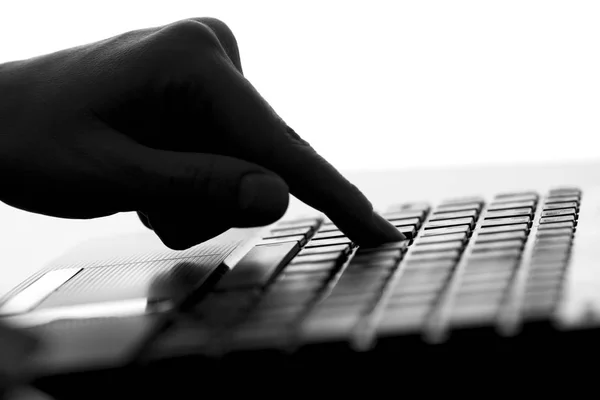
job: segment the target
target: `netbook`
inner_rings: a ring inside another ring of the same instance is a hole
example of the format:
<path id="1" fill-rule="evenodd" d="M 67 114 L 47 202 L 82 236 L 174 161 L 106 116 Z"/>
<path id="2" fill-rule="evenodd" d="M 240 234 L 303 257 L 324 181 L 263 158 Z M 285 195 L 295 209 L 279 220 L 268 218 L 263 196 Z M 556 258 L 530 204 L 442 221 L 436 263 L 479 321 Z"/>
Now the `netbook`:
<path id="1" fill-rule="evenodd" d="M 561 184 L 533 190 L 499 191 L 493 195 L 453 197 L 437 201 L 403 202 L 402 198 L 390 199 L 381 213 L 410 239 L 369 248 L 355 246 L 326 216 L 316 214 L 284 219 L 270 227 L 234 230 L 185 251 L 170 251 L 150 232 L 86 242 L 22 282 L 3 299 L 0 310 L 3 321 L 33 333 L 45 341 L 35 358 L 31 377 L 37 386 L 57 396 L 78 397 L 83 389 L 109 397 L 120 384 L 137 394 L 187 392 L 193 388 L 210 386 L 211 378 L 249 376 L 266 380 L 256 386 L 268 385 L 273 378 L 302 386 L 311 382 L 297 382 L 298 370 L 320 379 L 340 371 L 371 378 L 381 372 L 402 376 L 403 386 L 415 384 L 414 377 L 457 377 L 476 372 L 525 371 L 556 370 L 558 361 L 582 351 L 593 354 L 599 317 L 595 306 L 600 298 L 597 190 L 590 187 Z M 236 387 L 219 387 L 223 393 Z"/>

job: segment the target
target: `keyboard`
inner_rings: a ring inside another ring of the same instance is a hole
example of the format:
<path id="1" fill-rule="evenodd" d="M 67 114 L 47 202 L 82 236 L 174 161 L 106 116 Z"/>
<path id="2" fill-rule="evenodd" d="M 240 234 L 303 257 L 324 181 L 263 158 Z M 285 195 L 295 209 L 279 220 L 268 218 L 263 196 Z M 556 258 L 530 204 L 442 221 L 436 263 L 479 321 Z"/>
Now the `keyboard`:
<path id="1" fill-rule="evenodd" d="M 533 191 L 498 194 L 489 201 L 479 197 L 451 199 L 433 206 L 426 203 L 397 204 L 381 213 L 408 238 L 403 241 L 370 248 L 357 246 L 330 221 L 322 217 L 310 217 L 280 222 L 252 249 L 232 271 L 224 275 L 201 300 L 179 310 L 169 327 L 156 338 L 146 356 L 157 360 L 182 355 L 199 354 L 217 357 L 235 353 L 269 349 L 292 352 L 315 345 L 325 346 L 343 343 L 358 352 L 367 351 L 380 343 L 415 338 L 424 343 L 442 343 L 451 340 L 456 332 L 484 329 L 500 336 L 516 336 L 524 325 L 551 321 L 560 301 L 564 275 L 568 265 L 582 197 L 581 189 L 562 187 L 541 194 Z"/>

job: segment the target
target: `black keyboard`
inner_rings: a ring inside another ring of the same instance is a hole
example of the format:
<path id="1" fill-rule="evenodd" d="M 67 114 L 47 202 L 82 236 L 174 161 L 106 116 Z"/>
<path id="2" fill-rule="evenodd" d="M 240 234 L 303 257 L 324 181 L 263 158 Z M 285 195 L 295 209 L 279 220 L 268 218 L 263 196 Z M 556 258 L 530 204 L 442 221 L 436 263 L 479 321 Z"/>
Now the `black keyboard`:
<path id="1" fill-rule="evenodd" d="M 357 247 L 331 222 L 322 218 L 307 218 L 279 222 L 263 240 L 248 253 L 237 267 L 223 277 L 201 301 L 178 315 L 173 324 L 152 344 L 151 359 L 194 353 L 216 356 L 258 349 L 278 349 L 292 352 L 312 344 L 346 343 L 356 350 L 367 350 L 379 341 L 394 338 L 417 337 L 431 343 L 446 341 L 450 332 L 476 328 L 491 328 L 496 334 L 508 336 L 517 334 L 525 323 L 551 320 L 561 296 L 561 287 L 576 229 L 582 191 L 575 188 L 557 188 L 541 195 L 535 192 L 505 193 L 496 195 L 489 204 L 479 197 L 447 200 L 434 207 L 424 203 L 399 204 L 381 213 L 406 235 L 408 240 L 373 248 Z"/>

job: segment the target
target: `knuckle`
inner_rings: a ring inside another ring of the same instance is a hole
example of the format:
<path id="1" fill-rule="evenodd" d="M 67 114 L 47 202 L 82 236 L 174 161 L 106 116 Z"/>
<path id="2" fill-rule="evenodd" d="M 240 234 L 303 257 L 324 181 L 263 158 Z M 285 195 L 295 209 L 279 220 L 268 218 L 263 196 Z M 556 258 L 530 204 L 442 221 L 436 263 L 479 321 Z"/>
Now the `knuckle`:
<path id="1" fill-rule="evenodd" d="M 229 27 L 226 23 L 216 18 L 210 17 L 204 17 L 198 18 L 193 19 L 193 20 L 205 25 L 215 32 L 216 35 L 221 39 L 225 38 L 226 39 L 235 39 L 233 33 Z"/>
<path id="2" fill-rule="evenodd" d="M 232 31 L 228 25 L 222 21 L 218 19 L 210 17 L 196 18 L 195 20 L 207 26 L 212 30 L 219 40 L 224 47 L 231 50 L 236 51 L 237 49 L 237 41 Z"/>
<path id="3" fill-rule="evenodd" d="M 158 47 L 171 57 L 176 56 L 180 56 L 186 59 L 193 55 L 203 54 L 203 52 L 210 52 L 220 51 L 221 45 L 218 38 L 212 30 L 206 25 L 194 20 L 183 20 L 169 25 L 163 28 L 157 33 L 155 43 Z"/>

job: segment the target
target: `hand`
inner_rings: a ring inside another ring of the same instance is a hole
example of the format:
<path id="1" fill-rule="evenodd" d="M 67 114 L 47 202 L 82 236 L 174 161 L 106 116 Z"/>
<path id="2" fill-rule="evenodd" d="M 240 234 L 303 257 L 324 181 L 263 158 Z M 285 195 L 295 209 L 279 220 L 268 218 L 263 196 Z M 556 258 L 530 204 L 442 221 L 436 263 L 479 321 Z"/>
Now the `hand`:
<path id="1" fill-rule="evenodd" d="M 177 22 L 163 27 L 133 31 L 102 41 L 35 58 L 0 65 L 0 200 L 25 210 L 66 218 L 94 218 L 126 211 L 138 211 L 143 221 L 172 249 L 185 249 L 219 234 L 232 227 L 262 226 L 277 221 L 286 211 L 290 192 L 304 202 L 325 213 L 358 244 L 373 244 L 404 239 L 400 232 L 376 213 L 367 199 L 277 116 L 275 112 L 243 76 L 236 40 L 226 25 L 215 19 L 201 18 Z"/>

